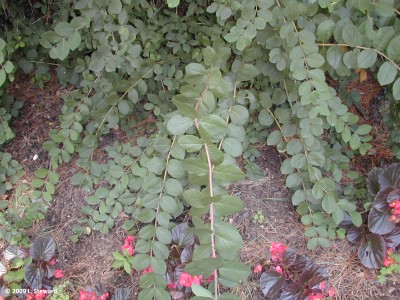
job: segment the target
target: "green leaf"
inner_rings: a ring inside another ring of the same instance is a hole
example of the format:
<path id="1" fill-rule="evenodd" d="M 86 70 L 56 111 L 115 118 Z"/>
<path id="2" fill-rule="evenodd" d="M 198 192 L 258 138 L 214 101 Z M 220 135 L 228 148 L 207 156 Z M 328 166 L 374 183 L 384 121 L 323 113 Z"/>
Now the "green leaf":
<path id="1" fill-rule="evenodd" d="M 208 164 L 205 162 L 197 158 L 190 158 L 183 160 L 181 163 L 183 167 L 189 174 L 193 174 L 199 176 L 203 176 L 207 174 L 209 170 Z"/>
<path id="2" fill-rule="evenodd" d="M 171 140 L 165 137 L 160 137 L 156 139 L 153 144 L 153 147 L 157 152 L 162 153 L 166 153 L 170 150 L 171 146 Z"/>
<path id="3" fill-rule="evenodd" d="M 366 49 L 362 51 L 361 52 L 357 58 L 358 67 L 361 68 L 368 68 L 372 67 L 375 63 L 377 59 L 377 52 L 372 49 Z"/>
<path id="4" fill-rule="evenodd" d="M 382 86 L 387 85 L 391 83 L 395 80 L 397 73 L 397 66 L 390 62 L 384 62 L 380 67 L 377 76 L 377 78 L 379 82 Z"/>
<path id="5" fill-rule="evenodd" d="M 400 60 L 400 36 L 397 36 L 391 40 L 388 46 L 386 51 L 389 58 L 395 61 L 395 62 L 399 62 Z"/>
<path id="6" fill-rule="evenodd" d="M 243 125 L 247 123 L 249 118 L 249 114 L 248 110 L 244 106 L 238 105 L 234 105 L 233 107 L 232 105 L 230 112 L 230 116 L 232 123 L 236 124 L 237 125 Z"/>
<path id="7" fill-rule="evenodd" d="M 353 224 L 357 227 L 359 227 L 362 223 L 362 218 L 360 213 L 356 211 L 351 211 L 353 212 L 349 212 L 350 217 Z"/>
<path id="8" fill-rule="evenodd" d="M 178 6 L 180 2 L 180 0 L 167 0 L 168 7 L 170 8 L 174 8 Z"/>
<path id="9" fill-rule="evenodd" d="M 366 124 L 362 124 L 364 125 L 359 126 L 356 131 L 357 133 L 357 134 L 361 135 L 365 135 L 369 133 L 371 131 L 372 127 L 373 126 Z"/>
<path id="10" fill-rule="evenodd" d="M 121 166 L 117 165 L 110 167 L 108 172 L 111 176 L 115 178 L 119 178 L 122 177 L 125 172 L 123 168 Z"/>
<path id="11" fill-rule="evenodd" d="M 220 165 L 214 168 L 214 177 L 217 181 L 225 183 L 229 183 L 243 179 L 246 175 L 237 166 L 233 165 Z"/>
<path id="12" fill-rule="evenodd" d="M 324 210 L 326 212 L 331 214 L 337 210 L 338 205 L 337 205 L 335 197 L 329 194 L 325 194 L 325 195 L 322 200 L 322 207 Z"/>
<path id="13" fill-rule="evenodd" d="M 323 56 L 317 53 L 312 53 L 306 57 L 306 61 L 309 67 L 316 68 L 318 68 L 324 64 L 325 60 Z"/>
<path id="14" fill-rule="evenodd" d="M 59 36 L 66 37 L 75 32 L 75 29 L 72 27 L 70 23 L 64 22 L 58 22 L 54 29 L 54 30 Z"/>
<path id="15" fill-rule="evenodd" d="M 232 225 L 226 222 L 222 221 L 215 221 L 215 236 L 216 248 L 219 254 L 222 258 L 230 260 L 235 259 L 237 255 L 237 251 L 243 247 L 243 241 L 239 233 L 236 228 Z"/>
<path id="16" fill-rule="evenodd" d="M 68 36 L 68 38 L 67 42 L 70 50 L 72 51 L 76 49 L 80 46 L 81 42 L 81 35 L 78 31 L 74 31 L 71 35 Z"/>
<path id="17" fill-rule="evenodd" d="M 174 135 L 183 135 L 186 131 L 190 127 L 193 125 L 193 121 L 190 119 L 186 117 L 184 117 L 180 115 L 175 115 L 169 120 L 167 124 L 167 128 L 170 133 Z"/>
<path id="18" fill-rule="evenodd" d="M 342 37 L 345 43 L 352 47 L 354 47 L 362 45 L 363 41 L 363 37 L 358 28 L 354 25 L 350 23 L 343 26 L 342 33 Z"/>
<path id="19" fill-rule="evenodd" d="M 242 145 L 242 143 L 236 139 L 231 137 L 227 137 L 229 138 L 225 138 L 222 144 L 222 147 L 225 152 L 233 157 L 237 157 L 243 154 Z"/>
<path id="20" fill-rule="evenodd" d="M 240 262 L 236 261 L 227 261 L 223 263 L 223 265 L 218 269 L 222 280 L 223 279 L 231 281 L 237 284 L 238 283 L 246 280 L 248 276 L 252 273 L 249 267 L 246 265 Z"/>
<path id="21" fill-rule="evenodd" d="M 183 135 L 185 136 L 181 136 L 178 140 L 179 145 L 180 145 L 188 152 L 196 152 L 200 150 L 203 146 L 204 142 L 199 138 L 195 136 L 191 135 Z"/>
<path id="22" fill-rule="evenodd" d="M 170 178 L 166 180 L 165 185 L 165 190 L 169 195 L 174 196 L 176 197 L 181 195 L 183 191 L 183 189 L 182 185 L 178 180 L 171 178 Z"/>
<path id="23" fill-rule="evenodd" d="M 199 285 L 195 284 L 194 283 L 191 287 L 193 294 L 197 296 L 205 298 L 214 299 L 214 298 L 211 292 Z"/>
<path id="24" fill-rule="evenodd" d="M 224 120 L 220 117 L 216 115 L 206 115 L 199 118 L 199 125 L 212 137 L 216 139 L 221 139 L 226 133 L 227 129 L 227 125 Z"/>
<path id="25" fill-rule="evenodd" d="M 220 200 L 214 203 L 214 208 L 215 208 L 214 212 L 216 217 L 227 216 L 241 211 L 244 207 L 243 203 L 239 197 L 228 195 L 223 195 Z"/>
<path id="26" fill-rule="evenodd" d="M 49 54 L 51 58 L 56 59 L 64 60 L 68 55 L 70 51 L 69 45 L 67 43 L 66 39 L 64 38 L 54 47 L 49 51 Z"/>
<path id="27" fill-rule="evenodd" d="M 146 164 L 147 169 L 155 174 L 160 175 L 164 170 L 166 165 L 165 164 L 165 160 L 159 157 L 153 157 L 153 158 L 149 160 Z"/>
<path id="28" fill-rule="evenodd" d="M 47 169 L 42 168 L 38 169 L 35 173 L 36 177 L 39 178 L 43 179 L 43 178 L 47 177 L 47 176 L 49 172 L 49 170 Z"/>
<path id="29" fill-rule="evenodd" d="M 110 0 L 108 8 L 108 12 L 111 14 L 118 15 L 122 10 L 122 4 L 120 0 Z"/>

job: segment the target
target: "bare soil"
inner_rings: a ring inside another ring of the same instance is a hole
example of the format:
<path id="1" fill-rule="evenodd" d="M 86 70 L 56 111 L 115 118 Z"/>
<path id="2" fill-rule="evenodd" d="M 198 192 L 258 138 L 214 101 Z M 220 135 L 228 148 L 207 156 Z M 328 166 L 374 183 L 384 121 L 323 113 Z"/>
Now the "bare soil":
<path id="1" fill-rule="evenodd" d="M 244 180 L 232 186 L 230 192 L 241 197 L 246 208 L 240 213 L 232 217 L 232 221 L 239 229 L 246 245 L 240 253 L 242 261 L 253 267 L 266 257 L 269 245 L 273 241 L 279 241 L 314 259 L 316 263 L 327 268 L 330 275 L 328 286 L 335 288 L 337 292 L 334 299 L 400 299 L 399 278 L 394 276 L 388 278 L 387 284 L 383 285 L 376 283 L 376 272 L 365 268 L 357 261 L 356 248 L 344 240 L 334 241 L 329 249 L 306 250 L 307 241 L 304 235 L 304 228 L 290 201 L 290 195 L 285 186 L 285 179 L 280 172 L 281 156 L 272 148 L 262 147 L 262 155 L 257 161 L 266 176 L 258 181 Z M 80 217 L 80 209 L 84 204 L 88 194 L 78 187 L 71 185 L 70 178 L 80 169 L 72 162 L 58 169 L 61 179 L 57 187 L 57 193 L 45 220 L 36 224 L 29 232 L 32 239 L 44 233 L 51 234 L 57 242 L 59 254 L 56 267 L 65 270 L 66 278 L 73 283 L 71 295 L 75 296 L 78 290 L 101 282 L 112 290 L 117 287 L 130 287 L 137 296 L 138 290 L 138 274 L 127 275 L 123 270 L 111 269 L 113 259 L 111 252 L 118 251 L 126 234 L 118 225 L 107 235 L 93 232 L 80 238 L 77 243 L 71 243 L 72 228 Z M 19 74 L 16 81 L 7 92 L 24 101 L 24 107 L 21 111 L 20 116 L 13 121 L 12 127 L 17 137 L 4 148 L 24 166 L 26 173 L 25 180 L 31 180 L 35 171 L 41 167 L 48 167 L 49 157 L 41 146 L 48 138 L 48 131 L 59 127 L 58 117 L 62 104 L 61 93 L 69 89 L 57 84 L 54 75 L 43 90 L 30 83 L 29 77 Z M 263 299 L 258 283 L 260 275 L 252 274 L 247 282 L 241 284 L 233 291 L 241 298 L 247 300 Z M 252 223 L 253 216 L 259 211 L 265 216 L 265 222 L 261 224 Z M 105 138 L 104 145 L 113 140 Z M 38 154 L 38 159 L 33 159 L 34 154 Z"/>

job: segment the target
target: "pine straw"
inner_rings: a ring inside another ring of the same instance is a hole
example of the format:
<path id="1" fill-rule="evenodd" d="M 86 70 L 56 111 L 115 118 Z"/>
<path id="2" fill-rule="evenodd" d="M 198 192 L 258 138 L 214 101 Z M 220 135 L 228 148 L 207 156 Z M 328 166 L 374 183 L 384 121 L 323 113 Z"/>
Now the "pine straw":
<path id="1" fill-rule="evenodd" d="M 353 170 L 355 170 L 362 175 L 367 176 L 370 170 L 374 167 L 391 162 L 394 156 L 392 151 L 387 145 L 387 140 L 390 133 L 382 120 L 381 111 L 378 111 L 383 107 L 382 103 L 375 103 L 378 101 L 384 101 L 384 99 L 378 100 L 377 99 L 382 92 L 382 88 L 378 82 L 372 74 L 368 72 L 367 75 L 367 79 L 361 82 L 357 79 L 353 80 L 347 85 L 346 90 L 349 91 L 357 90 L 360 94 L 360 104 L 363 110 L 361 113 L 354 105 L 348 109 L 359 117 L 358 125 L 366 124 L 371 125 L 372 129 L 370 133 L 372 139 L 369 143 L 372 147 L 366 155 L 357 155 L 352 158 L 350 164 Z"/>

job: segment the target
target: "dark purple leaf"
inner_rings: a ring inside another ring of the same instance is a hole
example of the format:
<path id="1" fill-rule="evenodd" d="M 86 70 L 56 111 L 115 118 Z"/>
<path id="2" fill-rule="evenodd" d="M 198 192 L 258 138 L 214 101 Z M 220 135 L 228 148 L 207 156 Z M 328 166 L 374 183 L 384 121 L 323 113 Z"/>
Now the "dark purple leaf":
<path id="1" fill-rule="evenodd" d="M 19 257 L 20 258 L 25 258 L 29 256 L 29 253 L 27 249 L 23 247 L 19 247 L 14 245 L 11 245 L 7 247 L 3 254 L 5 260 L 10 262 L 15 258 Z"/>
<path id="2" fill-rule="evenodd" d="M 317 285 L 323 281 L 327 280 L 329 276 L 325 268 L 314 266 L 310 266 L 305 270 L 301 273 L 298 279 L 299 284 L 303 285 L 305 287 L 311 288 Z"/>
<path id="3" fill-rule="evenodd" d="M 373 204 L 373 207 L 380 211 L 384 212 L 385 211 L 390 211 L 390 207 L 388 202 L 388 198 L 391 192 L 392 192 L 396 190 L 393 186 L 386 186 L 380 190 L 376 196 L 375 200 Z"/>
<path id="4" fill-rule="evenodd" d="M 389 204 L 397 200 L 400 200 L 400 189 L 397 189 L 389 193 L 387 200 L 387 201 Z"/>
<path id="5" fill-rule="evenodd" d="M 187 231 L 188 226 L 187 223 L 182 223 L 175 226 L 172 230 L 172 239 L 174 243 L 183 248 L 194 244 L 194 238 L 193 234 Z"/>
<path id="6" fill-rule="evenodd" d="M 378 268 L 382 267 L 384 259 L 385 259 L 386 251 L 385 241 L 384 241 L 383 237 L 377 234 L 371 233 L 367 235 L 367 240 L 359 247 L 358 252 L 358 256 L 361 262 L 365 267 L 370 268 Z"/>
<path id="7" fill-rule="evenodd" d="M 279 299 L 280 300 L 302 300 L 306 299 L 309 294 L 308 289 L 303 289 L 305 288 L 301 285 L 296 283 L 292 283 L 283 289 L 283 291 Z"/>
<path id="8" fill-rule="evenodd" d="M 49 261 L 54 257 L 56 248 L 56 244 L 52 237 L 44 236 L 35 240 L 33 244 L 30 249 L 30 254 L 34 260 L 38 260 Z"/>
<path id="9" fill-rule="evenodd" d="M 364 239 L 366 236 L 366 231 L 364 226 L 357 227 L 353 226 L 347 233 L 347 240 L 352 243 L 357 243 Z"/>
<path id="10" fill-rule="evenodd" d="M 397 182 L 400 177 L 400 163 L 396 163 L 391 165 L 383 170 L 383 171 L 380 175 L 378 180 L 381 187 L 388 186 L 388 185 L 393 186 L 395 186 Z"/>
<path id="11" fill-rule="evenodd" d="M 389 220 L 390 214 L 389 212 L 384 212 L 378 211 L 374 206 L 370 211 L 368 217 L 368 226 L 369 230 L 373 233 L 382 235 L 387 234 L 393 230 L 394 230 L 396 226 L 394 222 L 390 222 Z"/>
<path id="12" fill-rule="evenodd" d="M 392 231 L 389 233 L 385 235 L 383 235 L 384 241 L 385 239 L 386 246 L 390 248 L 394 248 L 400 245 L 400 226 L 396 226 L 396 228 Z"/>
<path id="13" fill-rule="evenodd" d="M 99 282 L 95 284 L 94 288 L 95 294 L 99 296 L 102 295 L 108 291 L 106 287 L 102 282 Z"/>
<path id="14" fill-rule="evenodd" d="M 344 228 L 348 230 L 354 226 L 350 216 L 347 212 L 344 212 L 344 217 L 342 221 L 339 225 L 339 226 Z"/>
<path id="15" fill-rule="evenodd" d="M 54 274 L 55 270 L 54 264 L 53 266 L 50 262 L 42 261 L 39 264 L 40 267 L 43 271 L 43 277 L 47 278 L 51 278 Z"/>
<path id="16" fill-rule="evenodd" d="M 193 245 L 191 246 L 185 247 L 181 253 L 180 258 L 181 262 L 185 264 L 190 263 L 192 261 L 193 249 Z"/>
<path id="17" fill-rule="evenodd" d="M 264 295 L 268 299 L 277 299 L 277 296 L 281 293 L 281 289 L 285 281 L 281 274 L 273 270 L 268 270 L 262 274 L 260 278 L 260 284 L 262 291 Z"/>
<path id="18" fill-rule="evenodd" d="M 43 273 L 43 271 L 38 265 L 34 264 L 29 264 L 25 269 L 25 280 L 31 289 L 41 289 L 42 287 Z"/>
<path id="19" fill-rule="evenodd" d="M 373 168 L 368 175 L 367 182 L 367 188 L 370 195 L 374 197 L 379 192 L 380 188 L 379 182 L 378 180 L 380 175 L 383 171 L 383 169 L 379 168 Z"/>
<path id="20" fill-rule="evenodd" d="M 308 258 L 305 256 L 298 254 L 292 249 L 289 248 L 284 251 L 282 259 L 282 265 L 283 265 L 285 269 L 289 269 L 296 272 L 304 270 L 310 266 L 311 264 L 312 266 L 312 260 Z"/>

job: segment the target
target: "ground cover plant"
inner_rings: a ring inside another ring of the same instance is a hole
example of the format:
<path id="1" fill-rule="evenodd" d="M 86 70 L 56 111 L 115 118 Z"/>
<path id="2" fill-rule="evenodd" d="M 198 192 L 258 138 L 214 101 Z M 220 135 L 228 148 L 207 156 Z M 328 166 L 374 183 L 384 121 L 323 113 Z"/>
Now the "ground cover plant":
<path id="1" fill-rule="evenodd" d="M 345 237 L 347 227 L 351 234 L 364 228 L 364 217 L 368 211 L 368 234 L 359 251 L 360 260 L 366 267 L 377 268 L 384 266 L 387 253 L 383 235 L 390 239 L 389 248 L 398 247 L 398 171 L 385 184 L 381 179 L 399 164 L 371 173 L 379 182 L 379 187 L 351 165 L 358 157 L 374 156 L 378 148 L 373 146 L 380 133 L 362 118 L 367 114 L 357 92 L 347 93 L 348 83 L 355 78 L 362 82 L 368 77 L 374 78 L 385 88 L 380 108 L 393 160 L 400 158 L 399 114 L 400 80 L 398 76 L 400 56 L 399 17 L 398 3 L 389 0 L 373 1 L 283 1 L 261 0 L 169 1 L 122 0 L 10 1 L 2 0 L 0 10 L 1 21 L 4 31 L 0 37 L 0 56 L 1 114 L 0 143 L 5 149 L 14 136 L 10 123 L 11 117 L 17 117 L 22 105 L 5 91 L 18 69 L 31 75 L 31 80 L 43 88 L 52 71 L 65 88 L 61 94 L 63 102 L 58 119 L 60 125 L 48 130 L 49 139 L 42 144 L 50 160 L 34 171 L 28 180 L 24 179 L 24 168 L 6 152 L 0 152 L 0 236 L 10 244 L 26 248 L 33 241 L 27 232 L 39 221 L 45 219 L 57 191 L 63 166 L 73 163 L 76 168 L 70 182 L 83 190 L 85 204 L 80 207 L 80 218 L 75 220 L 70 239 L 75 242 L 97 232 L 107 234 L 120 225 L 126 235 L 121 251 L 110 253 L 114 259 L 113 268 L 140 272 L 138 299 L 240 299 L 231 291 L 251 275 L 250 267 L 239 260 L 239 252 L 244 246 L 243 238 L 230 219 L 245 208 L 242 199 L 227 190 L 230 185 L 244 178 L 259 178 L 263 171 L 253 162 L 261 154 L 256 144 L 274 145 L 284 158 L 279 171 L 286 176 L 285 186 L 291 190 L 291 201 L 304 225 L 308 249 L 328 248 L 332 240 Z M 323 289 L 318 286 L 328 276 L 302 255 L 286 250 L 281 258 L 283 274 L 277 269 L 262 274 L 261 287 L 266 297 L 285 297 L 289 294 L 297 299 L 318 299 Z M 24 280 L 37 288 L 55 273 L 49 263 L 51 257 L 31 254 L 32 264 L 25 267 Z M 82 290 L 80 299 L 128 297 L 124 290 L 110 294 L 106 288 Z M 260 227 L 269 216 L 257 211 L 255 221 Z M 288 271 L 301 272 L 293 261 L 299 260 L 307 266 L 302 273 L 293 275 Z M 269 274 L 277 286 L 271 293 Z M 336 90 L 332 81 L 341 82 Z M 104 145 L 107 137 L 113 141 Z"/>

